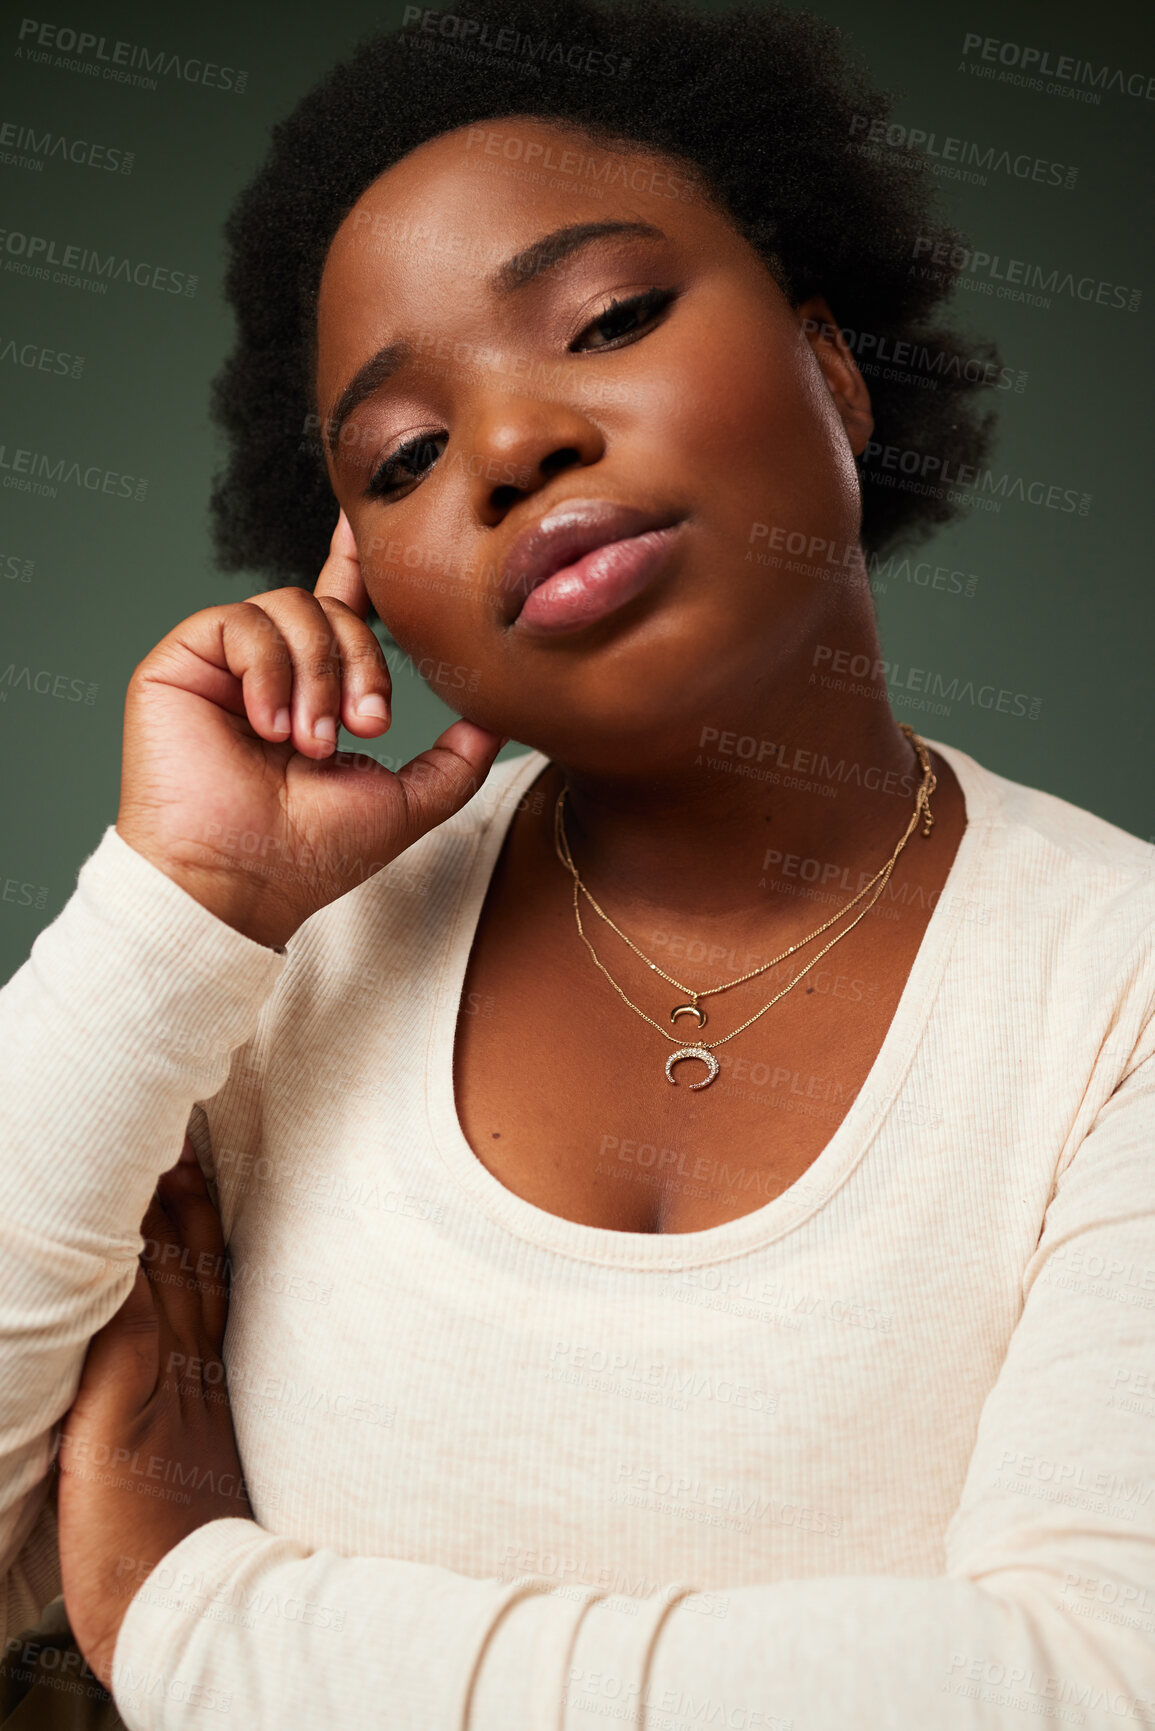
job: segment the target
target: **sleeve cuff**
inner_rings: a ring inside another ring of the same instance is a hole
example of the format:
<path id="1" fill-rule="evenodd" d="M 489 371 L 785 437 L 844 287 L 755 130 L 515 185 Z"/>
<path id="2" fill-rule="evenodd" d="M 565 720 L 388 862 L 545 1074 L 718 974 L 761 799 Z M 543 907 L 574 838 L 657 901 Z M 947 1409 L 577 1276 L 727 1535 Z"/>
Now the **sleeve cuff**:
<path id="1" fill-rule="evenodd" d="M 253 1033 L 255 1007 L 263 1003 L 286 965 L 286 954 L 261 945 L 225 923 L 122 839 L 112 825 L 81 868 L 75 895 L 33 946 L 32 959 L 60 1001 L 80 1008 L 87 1000 L 104 1023 L 111 1002 L 125 1031 L 137 1027 L 153 1041 L 157 1035 L 190 1042 L 193 1056 L 229 1052 Z"/>
<path id="2" fill-rule="evenodd" d="M 306 1547 L 268 1533 L 254 1521 L 236 1517 L 207 1522 L 167 1553 L 131 1599 L 120 1628 L 113 1656 L 112 1694 L 129 1731 L 158 1731 L 174 1722 L 184 1723 L 180 1709 L 189 1713 L 189 1725 L 215 1724 L 232 1710 L 232 1694 L 227 1677 L 215 1680 L 190 1650 L 197 1623 L 218 1624 L 235 1620 L 238 1614 L 229 1585 L 240 1571 L 257 1572 L 267 1564 L 304 1558 Z"/>
<path id="3" fill-rule="evenodd" d="M 121 837 L 114 824 L 107 827 L 96 849 L 83 864 L 78 877 L 78 892 L 131 940 L 134 932 L 163 936 L 189 946 L 205 946 L 235 966 L 267 967 L 269 956 L 286 955 L 286 948 L 265 946 L 239 932 L 212 913 Z"/>

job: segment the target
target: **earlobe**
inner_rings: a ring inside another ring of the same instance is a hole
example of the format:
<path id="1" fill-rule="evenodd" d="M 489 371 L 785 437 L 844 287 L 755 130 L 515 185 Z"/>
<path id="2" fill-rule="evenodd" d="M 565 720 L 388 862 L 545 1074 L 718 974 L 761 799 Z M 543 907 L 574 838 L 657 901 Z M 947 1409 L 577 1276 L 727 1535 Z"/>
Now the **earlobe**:
<path id="1" fill-rule="evenodd" d="M 856 458 L 863 454 L 874 427 L 869 391 L 843 333 L 824 298 L 816 295 L 796 307 L 796 315 L 821 369 L 828 389 L 841 417 L 852 451 Z"/>

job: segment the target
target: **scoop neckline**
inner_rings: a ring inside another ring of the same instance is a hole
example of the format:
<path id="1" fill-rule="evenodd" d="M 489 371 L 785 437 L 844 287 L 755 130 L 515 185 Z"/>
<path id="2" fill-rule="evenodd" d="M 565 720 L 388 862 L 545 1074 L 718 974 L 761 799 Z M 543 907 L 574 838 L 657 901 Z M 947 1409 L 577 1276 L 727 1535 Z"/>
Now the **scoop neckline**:
<path id="1" fill-rule="evenodd" d="M 489 822 L 479 828 L 472 858 L 462 878 L 436 988 L 425 1057 L 427 1123 L 432 1140 L 452 1179 L 484 1216 L 515 1237 L 572 1259 L 607 1267 L 680 1271 L 747 1254 L 797 1229 L 830 1201 L 865 1157 L 898 1098 L 966 912 L 998 796 L 992 777 L 967 753 L 924 736 L 925 743 L 949 763 L 963 792 L 966 821 L 963 834 L 891 1021 L 865 1082 L 836 1130 L 803 1175 L 767 1204 L 729 1221 L 689 1233 L 654 1234 L 591 1226 L 559 1217 L 516 1195 L 489 1171 L 469 1143 L 458 1119 L 453 1076 L 457 1025 L 468 962 L 492 874 L 521 796 L 550 764 L 550 758 L 536 749 L 513 761 Z M 479 801 L 496 791 L 491 784 L 476 796 Z"/>

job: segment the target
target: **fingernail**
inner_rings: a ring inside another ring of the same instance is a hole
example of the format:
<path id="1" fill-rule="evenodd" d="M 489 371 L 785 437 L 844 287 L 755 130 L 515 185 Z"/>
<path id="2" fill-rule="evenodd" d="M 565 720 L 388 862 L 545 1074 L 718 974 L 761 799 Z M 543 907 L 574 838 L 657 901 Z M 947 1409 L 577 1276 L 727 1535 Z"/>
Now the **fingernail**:
<path id="1" fill-rule="evenodd" d="M 384 697 L 378 694 L 370 694 L 361 698 L 356 707 L 356 714 L 364 720 L 375 719 L 384 721 L 387 717 L 387 707 Z"/>
<path id="2" fill-rule="evenodd" d="M 313 737 L 333 744 L 336 739 L 336 724 L 334 718 L 326 716 L 315 721 L 313 728 Z"/>
<path id="3" fill-rule="evenodd" d="M 290 710 L 286 707 L 282 707 L 276 713 L 273 725 L 273 732 L 288 734 L 291 730 L 291 719 Z"/>

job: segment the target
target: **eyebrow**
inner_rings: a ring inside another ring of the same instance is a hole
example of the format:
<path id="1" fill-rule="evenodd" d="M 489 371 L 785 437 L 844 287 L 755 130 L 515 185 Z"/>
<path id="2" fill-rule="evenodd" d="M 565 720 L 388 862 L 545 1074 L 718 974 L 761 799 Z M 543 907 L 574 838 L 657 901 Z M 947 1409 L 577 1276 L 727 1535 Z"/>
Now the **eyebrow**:
<path id="1" fill-rule="evenodd" d="M 657 226 L 640 220 L 606 221 L 566 225 L 545 235 L 501 264 L 487 280 L 487 285 L 496 296 L 503 298 L 522 288 L 575 252 L 600 240 L 623 235 L 641 239 L 662 240 L 669 238 Z M 383 346 L 356 372 L 339 395 L 327 423 L 325 435 L 330 455 L 335 455 L 341 429 L 353 412 L 414 354 L 411 343 L 401 340 Z"/>

